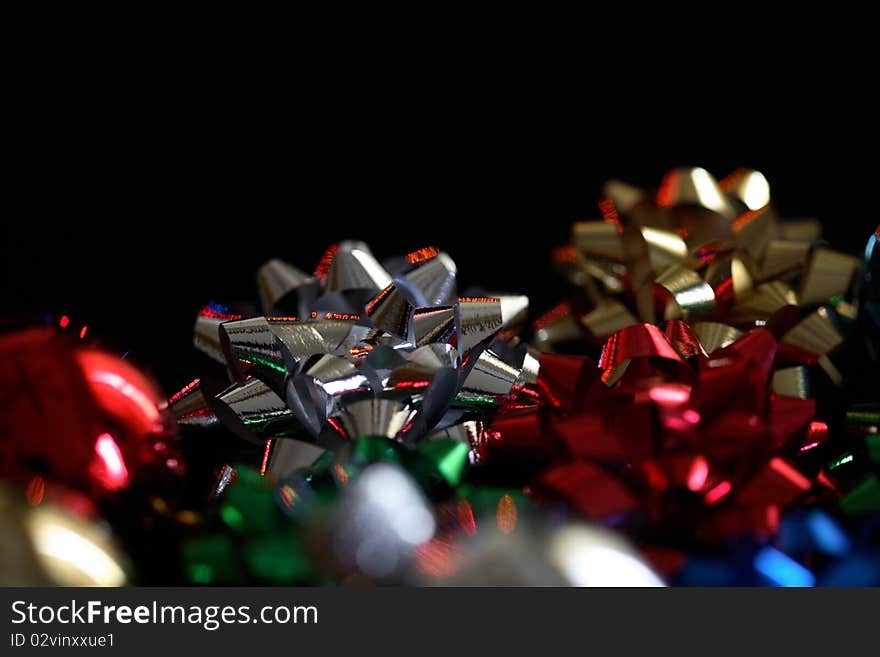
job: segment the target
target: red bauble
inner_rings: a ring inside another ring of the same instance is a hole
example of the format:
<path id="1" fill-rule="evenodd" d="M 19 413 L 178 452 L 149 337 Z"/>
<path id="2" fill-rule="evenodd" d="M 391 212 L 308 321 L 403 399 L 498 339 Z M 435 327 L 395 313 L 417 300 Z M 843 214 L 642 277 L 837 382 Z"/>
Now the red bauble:
<path id="1" fill-rule="evenodd" d="M 33 328 L 0 335 L 0 477 L 27 484 L 32 476 L 44 476 L 99 497 L 111 494 L 160 474 L 182 474 L 183 467 L 163 398 L 157 385 L 134 366 L 112 353 L 85 346 L 50 328 Z"/>

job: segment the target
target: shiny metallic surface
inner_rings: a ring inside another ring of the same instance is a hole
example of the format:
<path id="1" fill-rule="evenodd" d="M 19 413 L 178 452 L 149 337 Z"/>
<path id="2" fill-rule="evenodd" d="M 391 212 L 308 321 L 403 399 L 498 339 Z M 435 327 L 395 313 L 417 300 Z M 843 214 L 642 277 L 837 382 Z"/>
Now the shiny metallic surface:
<path id="1" fill-rule="evenodd" d="M 364 289 L 377 291 L 386 288 L 391 282 L 391 277 L 375 258 L 369 248 L 365 243 L 357 241 L 342 241 L 334 252 L 327 271 L 325 287 L 328 292 L 360 289 Z"/>
<path id="2" fill-rule="evenodd" d="M 421 346 L 435 342 L 449 342 L 456 333 L 455 309 L 451 306 L 439 306 L 437 307 L 421 308 L 415 309 L 412 316 L 410 341 L 417 346 Z"/>
<path id="3" fill-rule="evenodd" d="M 603 195 L 611 200 L 618 211 L 624 213 L 630 213 L 634 207 L 647 198 L 646 193 L 641 189 L 635 186 L 625 182 L 617 180 L 609 180 L 603 187 Z"/>
<path id="4" fill-rule="evenodd" d="M 803 305 L 813 305 L 826 302 L 829 298 L 843 294 L 849 289 L 855 272 L 859 264 L 858 258 L 829 249 L 822 248 L 814 251 L 805 271 L 798 294 L 799 301 Z"/>
<path id="5" fill-rule="evenodd" d="M 497 333 L 503 327 L 503 319 L 500 300 L 493 298 L 464 298 L 459 300 L 459 351 L 464 354 L 468 352 L 479 344 L 486 341 Z"/>
<path id="6" fill-rule="evenodd" d="M 520 369 L 506 363 L 489 349 L 481 353 L 476 363 L 467 376 L 462 386 L 460 394 L 464 396 L 493 397 L 500 398 L 509 394 L 521 373 Z"/>
<path id="7" fill-rule="evenodd" d="M 267 428 L 271 423 L 290 418 L 291 413 L 286 404 L 275 392 L 259 379 L 250 379 L 239 385 L 235 385 L 218 395 L 214 407 L 215 413 L 224 421 L 230 420 L 229 412 L 239 421 L 235 425 L 247 438 L 253 440 L 254 435 Z"/>
<path id="8" fill-rule="evenodd" d="M 417 292 L 414 305 L 423 306 L 432 306 L 453 303 L 457 297 L 456 277 L 457 269 L 455 263 L 447 253 L 439 253 L 407 274 L 406 278 Z"/>
<path id="9" fill-rule="evenodd" d="M 452 345 L 444 343 L 436 343 L 422 346 L 415 349 L 405 354 L 406 367 L 414 367 L 426 372 L 434 372 L 441 368 L 448 367 L 456 367 L 459 361 L 459 357 L 457 351 Z"/>
<path id="10" fill-rule="evenodd" d="M 582 329 L 577 319 L 571 313 L 557 316 L 549 321 L 542 323 L 535 331 L 533 341 L 534 346 L 541 351 L 553 351 L 555 345 L 568 341 L 579 339 L 582 335 Z"/>
<path id="11" fill-rule="evenodd" d="M 469 446 L 468 459 L 471 464 L 481 463 L 488 458 L 488 439 L 483 422 L 478 420 L 469 420 L 451 425 L 442 429 L 438 429 L 425 436 L 424 442 L 451 440 Z"/>
<path id="12" fill-rule="evenodd" d="M 262 307 L 264 313 L 272 315 L 275 307 L 282 299 L 302 286 L 311 282 L 315 279 L 281 259 L 273 259 L 266 262 L 257 272 L 257 286 Z"/>
<path id="13" fill-rule="evenodd" d="M 574 223 L 572 230 L 572 243 L 575 249 L 587 257 L 600 258 L 618 261 L 622 261 L 625 256 L 623 240 L 617 225 L 602 221 L 583 221 Z"/>
<path id="14" fill-rule="evenodd" d="M 536 349 L 529 348 L 524 357 L 519 382 L 519 384 L 536 384 L 540 368 L 540 363 L 539 359 L 540 353 Z"/>
<path id="15" fill-rule="evenodd" d="M 768 243 L 761 269 L 761 276 L 765 279 L 774 278 L 801 268 L 806 264 L 811 246 L 809 242 L 804 242 L 788 240 L 772 239 Z"/>
<path id="16" fill-rule="evenodd" d="M 279 480 L 284 480 L 296 471 L 311 465 L 324 453 L 324 449 L 313 444 L 294 439 L 275 439 L 265 473 L 272 476 Z"/>
<path id="17" fill-rule="evenodd" d="M 270 324 L 264 316 L 254 318 L 224 322 L 219 328 L 220 341 L 228 362 L 232 365 L 238 365 L 238 361 L 242 361 L 264 365 L 272 369 L 283 370 L 283 357 L 279 342 Z M 237 373 L 240 378 L 244 376 L 242 368 L 236 367 Z"/>
<path id="18" fill-rule="evenodd" d="M 657 195 L 657 202 L 660 207 L 672 207 L 692 205 L 702 207 L 732 219 L 734 212 L 733 207 L 722 192 L 716 180 L 705 169 L 698 167 L 676 169 L 667 173 L 660 185 Z"/>
<path id="19" fill-rule="evenodd" d="M 334 407 L 334 399 L 315 380 L 308 376 L 300 374 L 287 379 L 285 383 L 285 399 L 292 415 L 316 439 L 320 434 L 329 415 Z"/>
<path id="20" fill-rule="evenodd" d="M 697 322 L 693 324 L 693 329 L 703 348 L 707 354 L 711 354 L 718 349 L 728 346 L 742 336 L 742 331 L 723 323 L 715 322 Z"/>
<path id="21" fill-rule="evenodd" d="M 738 316 L 749 319 L 767 319 L 780 309 L 788 305 L 794 306 L 798 304 L 795 293 L 787 283 L 777 280 L 757 286 L 754 291 L 736 304 L 733 312 Z"/>
<path id="22" fill-rule="evenodd" d="M 751 292 L 755 284 L 753 272 L 756 268 L 753 261 L 746 251 L 736 251 L 729 254 L 716 257 L 708 266 L 704 275 L 705 280 L 715 291 L 716 297 L 721 303 L 728 293 L 731 301 L 746 298 Z"/>
<path id="23" fill-rule="evenodd" d="M 774 394 L 805 399 L 810 398 L 810 387 L 809 374 L 806 367 L 790 367 L 788 368 L 781 368 L 774 371 L 771 383 L 771 388 Z"/>
<path id="24" fill-rule="evenodd" d="M 834 323 L 826 307 L 821 307 L 800 322 L 782 337 L 781 342 L 792 345 L 816 355 L 824 356 L 842 344 L 844 340 Z"/>
<path id="25" fill-rule="evenodd" d="M 579 271 L 585 275 L 591 276 L 599 281 L 608 293 L 621 293 L 624 289 L 624 285 L 622 279 L 626 273 L 626 269 L 623 265 L 609 261 L 584 261 Z M 576 283 L 582 285 L 586 285 L 586 279 Z"/>
<path id="26" fill-rule="evenodd" d="M 366 312 L 373 325 L 377 328 L 400 337 L 405 337 L 410 317 L 414 309 L 413 304 L 408 299 L 409 295 L 402 291 L 397 284 L 391 284 L 383 290 L 372 300 L 366 305 Z"/>
<path id="27" fill-rule="evenodd" d="M 655 279 L 656 283 L 667 290 L 674 300 L 676 304 L 668 306 L 664 318 L 669 319 L 709 313 L 715 307 L 715 294 L 711 287 L 693 270 L 683 266 L 671 266 Z"/>
<path id="28" fill-rule="evenodd" d="M 369 337 L 375 330 L 359 324 L 353 319 L 336 319 L 332 317 L 309 321 L 309 326 L 320 335 L 324 343 L 323 347 L 326 352 L 336 355 L 345 356 L 350 350 Z M 390 335 L 388 339 L 395 340 Z"/>
<path id="29" fill-rule="evenodd" d="M 227 320 L 221 318 L 207 317 L 200 314 L 195 320 L 193 342 L 194 346 L 207 355 L 218 362 L 225 363 L 226 361 L 222 346 L 220 340 L 219 328 L 222 323 Z"/>
<path id="30" fill-rule="evenodd" d="M 268 438 L 297 436 L 324 445 L 341 437 L 385 436 L 415 443 L 440 424 L 447 427 L 469 410 L 507 396 L 514 385 L 536 380 L 537 362 L 531 357 L 528 372 L 515 364 L 526 358 L 525 348 L 510 347 L 515 327 L 528 317 L 528 297 L 517 295 L 457 297 L 456 265 L 449 256 L 432 246 L 386 261 L 389 271 L 379 264 L 363 242 L 345 241 L 328 248 L 311 278 L 280 260 L 269 261 L 257 275 L 264 305 L 303 308 L 302 317 L 250 317 L 228 314 L 225 307 L 210 303 L 201 314 L 211 322 L 203 325 L 202 340 L 208 350 L 216 342 L 237 385 L 208 400 L 207 409 L 202 409 L 194 396 L 192 411 L 206 413 L 198 422 L 218 419 L 237 433 L 256 443 Z M 496 339 L 500 352 L 479 356 Z M 468 389 L 461 385 L 470 373 Z"/>
<path id="31" fill-rule="evenodd" d="M 529 300 L 528 296 L 522 295 L 509 295 L 499 294 L 495 295 L 499 300 L 501 305 L 502 323 L 504 327 L 511 327 L 522 323 L 527 319 L 529 308 Z"/>
<path id="32" fill-rule="evenodd" d="M 172 415 L 179 424 L 187 426 L 210 426 L 216 424 L 218 420 L 210 406 L 200 385 L 198 378 L 170 397 L 167 403 Z"/>
<path id="33" fill-rule="evenodd" d="M 381 436 L 389 438 L 395 438 L 413 414 L 412 410 L 399 401 L 387 399 L 374 398 L 357 401 L 344 406 L 341 412 L 340 419 L 345 430 L 350 437 L 373 436 Z"/>
<path id="34" fill-rule="evenodd" d="M 416 392 L 426 392 L 433 381 L 436 374 L 443 369 L 455 370 L 459 362 L 459 355 L 455 348 L 447 344 L 430 344 L 418 348 L 405 355 L 405 361 L 402 365 L 395 367 L 387 379 L 385 384 L 386 390 L 398 390 L 411 393 Z M 446 403 L 450 402 L 455 393 L 454 389 L 449 392 L 449 398 Z"/>
<path id="35" fill-rule="evenodd" d="M 352 389 L 353 382 L 352 377 L 359 377 L 360 381 L 366 378 L 358 374 L 356 365 L 346 358 L 329 354 L 323 354 L 314 363 L 302 370 L 302 374 L 314 379 L 331 395 L 341 394 Z"/>
<path id="36" fill-rule="evenodd" d="M 287 402 L 292 412 L 313 436 L 319 436 L 327 419 L 338 410 L 343 395 L 367 392 L 377 385 L 377 381 L 370 381 L 363 371 L 346 358 L 325 353 L 300 373 L 288 379 L 285 388 Z"/>
<path id="37" fill-rule="evenodd" d="M 735 241 L 738 247 L 747 251 L 754 258 L 759 261 L 763 258 L 766 249 L 771 239 L 775 237 L 777 231 L 778 221 L 771 207 L 767 206 L 758 210 L 749 211 L 736 218 L 731 225 Z"/>
<path id="38" fill-rule="evenodd" d="M 816 219 L 801 219 L 799 220 L 787 220 L 783 222 L 778 226 L 779 234 L 780 239 L 800 241 L 809 243 L 821 238 L 821 223 Z"/>
<path id="39" fill-rule="evenodd" d="M 688 247 L 680 236 L 673 232 L 649 227 L 641 227 L 641 234 L 648 246 L 650 262 L 655 271 L 661 271 L 672 265 L 683 263 L 688 258 Z"/>
<path id="40" fill-rule="evenodd" d="M 740 202 L 749 210 L 757 210 L 764 207 L 770 203 L 771 196 L 769 183 L 764 175 L 759 171 L 743 168 L 736 171 L 721 181 L 720 185 L 726 194 Z"/>
<path id="41" fill-rule="evenodd" d="M 290 322 L 276 321 L 271 324 L 273 334 L 277 336 L 293 359 L 298 362 L 315 353 L 325 353 L 329 351 L 324 332 L 319 329 L 324 328 L 325 322 L 318 321 Z M 347 336 L 350 331 L 350 324 L 345 324 L 340 332 Z"/>
<path id="42" fill-rule="evenodd" d="M 615 299 L 604 299 L 593 309 L 584 315 L 580 321 L 592 335 L 598 338 L 606 337 L 622 328 L 638 323 L 636 318 L 623 303 Z"/>

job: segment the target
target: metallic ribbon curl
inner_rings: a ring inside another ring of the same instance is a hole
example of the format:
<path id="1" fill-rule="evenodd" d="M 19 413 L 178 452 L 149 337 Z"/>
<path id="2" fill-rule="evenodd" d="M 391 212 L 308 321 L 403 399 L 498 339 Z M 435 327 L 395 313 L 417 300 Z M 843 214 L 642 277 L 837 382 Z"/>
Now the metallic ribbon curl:
<path id="1" fill-rule="evenodd" d="M 220 391 L 208 390 L 203 382 L 194 382 L 172 397 L 170 405 L 181 425 L 209 425 L 219 422 L 250 442 L 269 445 L 264 465 L 279 478 L 314 459 L 317 452 L 302 445 L 303 440 L 321 449 L 337 449 L 357 437 L 383 437 L 408 445 L 444 440 L 466 445 L 470 462 L 482 459 L 480 426 L 487 412 L 498 408 L 511 392 L 534 380 L 536 363 L 523 346 L 509 340 L 528 310 L 528 297 L 509 295 L 458 295 L 455 262 L 432 246 L 380 264 L 363 242 L 345 241 L 328 248 L 312 277 L 280 260 L 269 260 L 257 275 L 263 314 L 234 314 L 215 303 L 205 307 L 195 321 L 195 346 L 226 366 L 232 383 Z M 275 438 L 295 438 L 296 442 L 271 440 Z"/>

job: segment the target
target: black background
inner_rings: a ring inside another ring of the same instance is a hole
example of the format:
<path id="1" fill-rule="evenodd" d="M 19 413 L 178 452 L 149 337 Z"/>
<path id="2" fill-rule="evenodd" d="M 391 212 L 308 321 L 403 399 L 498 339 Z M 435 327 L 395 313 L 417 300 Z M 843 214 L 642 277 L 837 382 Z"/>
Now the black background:
<path id="1" fill-rule="evenodd" d="M 21 90 L 11 101 L 17 120 L 8 123 L 11 202 L 3 218 L 6 273 L 2 302 L 9 322 L 61 312 L 152 370 L 169 392 L 196 377 L 202 364 L 191 343 L 192 320 L 203 302 L 255 299 L 254 274 L 260 263 L 276 255 L 310 271 L 327 245 L 346 236 L 366 240 L 379 258 L 436 243 L 456 259 L 462 284 L 530 294 L 536 312 L 559 300 L 559 285 L 548 264 L 549 249 L 566 240 L 572 220 L 596 218 L 600 185 L 611 176 L 654 187 L 669 167 L 700 164 L 719 177 L 744 164 L 765 172 L 782 216 L 822 218 L 827 241 L 844 251 L 859 252 L 878 220 L 876 109 L 866 53 L 850 51 L 832 60 L 810 35 L 784 47 L 779 63 L 770 64 L 761 49 L 774 32 L 729 42 L 724 54 L 702 55 L 701 44 L 687 43 L 669 51 L 665 40 L 626 60 L 632 43 L 567 61 L 573 71 L 531 66 L 528 56 L 511 60 L 497 53 L 486 62 L 405 70 L 406 52 L 391 53 L 380 63 L 351 60 L 326 74 L 310 63 L 293 63 L 284 73 L 267 75 L 257 66 L 214 60 L 212 53 L 168 67 L 144 66 L 105 71 L 56 59 L 37 75 L 21 73 Z"/>

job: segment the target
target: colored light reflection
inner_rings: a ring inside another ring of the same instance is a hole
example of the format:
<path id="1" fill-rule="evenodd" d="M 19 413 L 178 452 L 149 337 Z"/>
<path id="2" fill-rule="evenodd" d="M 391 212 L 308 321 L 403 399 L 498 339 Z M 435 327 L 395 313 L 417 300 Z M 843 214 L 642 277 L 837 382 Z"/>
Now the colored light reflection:
<path id="1" fill-rule="evenodd" d="M 294 487 L 288 484 L 284 484 L 279 490 L 279 495 L 285 507 L 292 509 L 301 498 L 301 497 Z"/>
<path id="2" fill-rule="evenodd" d="M 708 491 L 704 497 L 706 504 L 711 505 L 719 501 L 729 493 L 731 489 L 731 484 L 727 481 L 723 481 Z"/>
<path id="3" fill-rule="evenodd" d="M 815 585 L 815 576 L 805 567 L 774 547 L 768 546 L 756 554 L 753 564 L 756 570 L 777 586 L 788 587 L 810 587 Z"/>
<path id="4" fill-rule="evenodd" d="M 705 458 L 701 456 L 694 459 L 689 472 L 687 484 L 689 489 L 695 492 L 701 489 L 706 483 L 709 473 L 709 465 Z"/>
<path id="5" fill-rule="evenodd" d="M 60 318 L 59 325 L 61 328 L 65 328 L 69 325 L 70 321 L 69 317 L 66 315 L 64 315 Z"/>
<path id="6" fill-rule="evenodd" d="M 260 471 L 260 476 L 265 476 L 266 474 L 273 441 L 271 439 L 266 441 L 262 461 Z"/>
<path id="7" fill-rule="evenodd" d="M 805 491 L 811 487 L 811 481 L 795 469 L 784 460 L 778 457 L 770 461 L 769 465 L 774 471 L 783 477 L 790 483 Z"/>
<path id="8" fill-rule="evenodd" d="M 664 385 L 654 387 L 650 390 L 649 395 L 650 399 L 658 403 L 678 404 L 686 402 L 689 398 L 690 394 L 690 390 L 687 386 Z"/>
<path id="9" fill-rule="evenodd" d="M 854 457 L 852 454 L 848 454 L 843 457 L 833 462 L 829 465 L 829 469 L 835 469 L 841 466 L 853 461 Z"/>
<path id="10" fill-rule="evenodd" d="M 109 386 L 120 392 L 126 397 L 136 404 L 145 416 L 153 420 L 158 420 L 158 410 L 149 398 L 141 391 L 129 383 L 122 377 L 114 373 L 102 371 L 91 372 L 90 379 L 91 381 Z"/>
<path id="11" fill-rule="evenodd" d="M 105 487 L 111 490 L 119 490 L 127 486 L 129 482 L 129 474 L 123 459 L 122 453 L 111 434 L 105 433 L 99 436 L 95 444 L 95 452 L 99 459 L 102 466 L 100 473 L 100 478 Z"/>
<path id="12" fill-rule="evenodd" d="M 45 493 L 45 482 L 43 478 L 39 476 L 35 476 L 29 481 L 26 491 L 26 498 L 29 505 L 34 506 L 38 506 L 43 501 Z"/>
<path id="13" fill-rule="evenodd" d="M 472 535 L 476 534 L 477 530 L 476 524 L 472 507 L 469 501 L 465 499 L 460 500 L 456 506 L 456 514 L 459 525 L 464 533 L 468 535 Z"/>
<path id="14" fill-rule="evenodd" d="M 497 506 L 496 515 L 497 524 L 501 532 L 505 534 L 509 534 L 515 529 L 517 522 L 517 509 L 515 501 L 509 494 L 505 494 L 500 498 Z"/>
<path id="15" fill-rule="evenodd" d="M 453 575 L 458 569 L 460 558 L 460 549 L 451 542 L 440 537 L 436 537 L 418 546 L 415 550 L 416 566 L 419 571 L 427 575 L 435 577 L 445 577 Z"/>
<path id="16" fill-rule="evenodd" d="M 413 264 L 427 260 L 428 260 L 436 256 L 440 252 L 435 246 L 429 246 L 410 253 L 405 256 L 408 263 Z"/>
<path id="17" fill-rule="evenodd" d="M 807 523 L 817 545 L 825 553 L 837 556 L 844 556 L 851 550 L 851 544 L 849 538 L 837 523 L 826 513 L 817 510 L 810 513 Z"/>
<path id="18" fill-rule="evenodd" d="M 333 469 L 336 481 L 341 485 L 345 485 L 348 484 L 350 478 L 344 467 L 338 463 L 333 465 Z"/>

